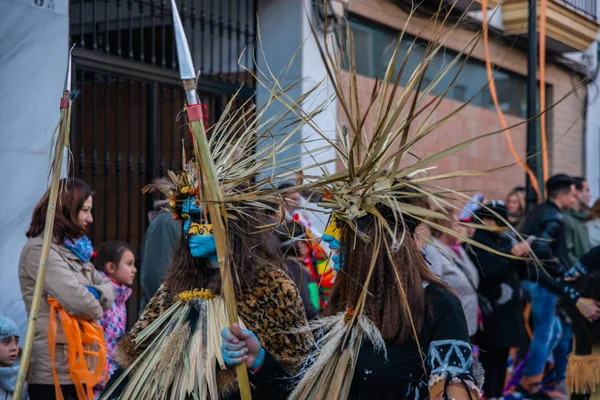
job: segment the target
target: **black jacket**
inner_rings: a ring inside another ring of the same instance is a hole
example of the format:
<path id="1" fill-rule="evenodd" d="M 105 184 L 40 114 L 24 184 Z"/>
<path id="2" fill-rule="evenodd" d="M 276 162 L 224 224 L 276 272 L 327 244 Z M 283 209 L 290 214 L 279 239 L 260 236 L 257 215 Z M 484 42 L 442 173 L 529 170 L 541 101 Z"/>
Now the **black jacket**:
<path id="1" fill-rule="evenodd" d="M 480 278 L 478 292 L 489 301 L 493 308 L 493 314 L 483 319 L 483 331 L 477 334 L 476 341 L 483 349 L 519 347 L 526 345 L 527 339 L 523 315 L 523 309 L 521 299 L 521 288 L 516 269 L 525 267 L 524 262 L 501 256 L 475 246 L 468 246 L 467 251 L 473 263 L 477 267 Z M 506 236 L 477 228 L 472 239 L 501 253 L 509 254 L 513 244 L 512 240 Z"/>
<path id="2" fill-rule="evenodd" d="M 364 339 L 356 364 L 348 398 L 350 400 L 401 400 L 425 399 L 429 397 L 428 384 L 431 374 L 436 378 L 450 380 L 454 379 L 465 384 L 470 383 L 477 385 L 472 358 L 467 325 L 461 304 L 457 297 L 438 285 L 430 284 L 424 290 L 432 309 L 431 316 L 426 319 L 419 335 L 420 352 L 415 341 L 410 340 L 397 344 L 387 344 L 387 361 L 382 352 L 376 352 L 368 340 Z M 294 377 L 284 370 L 273 356 L 266 352 L 264 363 L 257 372 L 250 374 L 250 380 L 259 395 L 272 400 L 287 399 L 297 382 L 298 376 Z M 420 350 L 426 357 L 425 367 L 422 363 Z"/>
<path id="3" fill-rule="evenodd" d="M 600 300 L 600 246 L 597 246 L 584 255 L 571 269 L 566 275 L 567 280 L 566 285 L 576 292 L 580 293 L 584 297 Z M 569 316 L 572 322 L 573 331 L 575 335 L 575 354 L 582 355 L 586 355 L 592 353 L 592 346 L 600 342 L 600 320 L 590 322 L 580 313 L 576 307 L 572 305 L 568 305 L 565 309 Z"/>
<path id="4" fill-rule="evenodd" d="M 562 215 L 558 207 L 550 201 L 546 201 L 533 209 L 524 222 L 522 233 L 527 236 L 534 235 L 536 239 L 531 246 L 533 252 L 543 265 L 544 269 L 539 268 L 536 264 L 531 262 L 527 264 L 527 275 L 521 278 L 535 282 L 546 288 L 555 294 L 566 297 L 573 305 L 579 298 L 566 287 L 562 278 L 569 268 L 567 247 Z"/>
<path id="5" fill-rule="evenodd" d="M 527 217 L 524 224 L 522 233 L 527 236 L 533 235 L 537 238 L 532 245 L 532 250 L 538 258 L 543 264 L 546 270 L 552 278 L 557 278 L 562 277 L 569 267 L 568 258 L 568 253 L 566 243 L 566 238 L 564 233 L 563 218 L 559 209 L 553 202 L 547 201 L 535 207 Z"/>

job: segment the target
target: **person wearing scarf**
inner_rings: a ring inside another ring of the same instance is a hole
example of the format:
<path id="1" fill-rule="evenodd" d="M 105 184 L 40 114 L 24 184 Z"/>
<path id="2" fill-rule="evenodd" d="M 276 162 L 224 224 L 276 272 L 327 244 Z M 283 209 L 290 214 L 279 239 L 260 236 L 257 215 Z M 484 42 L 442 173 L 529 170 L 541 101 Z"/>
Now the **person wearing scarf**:
<path id="1" fill-rule="evenodd" d="M 0 313 L 0 400 L 11 400 L 14 395 L 14 391 L 20 363 L 21 353 L 18 343 L 19 341 L 19 330 L 17 325 L 11 319 Z M 27 386 L 25 385 L 21 398 L 27 400 Z"/>
<path id="2" fill-rule="evenodd" d="M 39 310 L 29 372 L 29 395 L 31 399 L 89 398 L 93 384 L 76 372 L 80 368 L 85 368 L 101 378 L 106 360 L 99 355 L 105 348 L 100 326 L 96 322 L 114 302 L 115 292 L 111 282 L 99 274 L 90 261 L 93 254 L 92 242 L 84 235 L 93 220 L 91 211 L 93 206 L 92 190 L 83 182 L 75 179 L 66 179 L 61 182 L 61 190 L 57 204 L 52 241 L 47 261 L 47 271 L 44 284 L 43 297 Z M 21 253 L 18 272 L 21 291 L 28 314 L 31 308 L 38 267 L 41 258 L 46 212 L 48 205 L 48 193 L 46 193 L 35 209 L 27 236 L 28 240 Z M 96 354 L 75 354 L 79 348 Z M 73 324 L 65 325 L 68 320 Z"/>

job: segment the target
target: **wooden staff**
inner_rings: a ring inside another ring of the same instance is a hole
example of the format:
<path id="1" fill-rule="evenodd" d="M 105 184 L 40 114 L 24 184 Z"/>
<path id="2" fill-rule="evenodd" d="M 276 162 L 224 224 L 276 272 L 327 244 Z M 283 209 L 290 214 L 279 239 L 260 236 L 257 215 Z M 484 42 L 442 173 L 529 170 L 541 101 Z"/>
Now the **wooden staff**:
<path id="1" fill-rule="evenodd" d="M 226 215 L 222 206 L 222 196 L 213 160 L 210 151 L 203 122 L 204 115 L 196 91 L 196 75 L 184 30 L 175 4 L 175 0 L 171 0 L 174 27 L 180 74 L 185 89 L 188 106 L 187 113 L 190 129 L 197 158 L 201 174 L 198 178 L 206 197 L 205 201 L 210 215 L 213 227 L 222 281 L 222 294 L 225 300 L 229 324 L 238 322 L 237 306 L 232 276 L 229 264 L 227 247 L 228 237 L 224 219 Z M 248 374 L 245 363 L 241 363 L 236 366 L 239 387 L 242 400 L 251 400 L 251 395 Z"/>
<path id="2" fill-rule="evenodd" d="M 21 360 L 14 391 L 14 400 L 20 400 L 26 379 L 29 365 L 39 309 L 42 299 L 50 246 L 53 239 L 53 232 L 56 208 L 62 170 L 64 148 L 69 146 L 71 111 L 71 51 L 69 51 L 68 63 L 64 89 L 60 102 L 60 119 L 51 168 L 51 179 L 43 238 L 43 243 L 28 322 L 24 344 L 21 356 Z"/>

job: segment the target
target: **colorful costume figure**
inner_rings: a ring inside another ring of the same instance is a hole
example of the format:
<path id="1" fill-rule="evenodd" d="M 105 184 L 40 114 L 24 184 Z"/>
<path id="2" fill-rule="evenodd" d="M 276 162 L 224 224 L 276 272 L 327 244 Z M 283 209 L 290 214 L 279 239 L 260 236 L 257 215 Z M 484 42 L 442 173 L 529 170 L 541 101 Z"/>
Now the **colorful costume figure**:
<path id="1" fill-rule="evenodd" d="M 600 399 L 600 320 L 591 322 L 584 318 L 575 306 L 568 305 L 567 310 L 573 324 L 574 338 L 574 352 L 569 357 L 567 369 L 567 389 L 574 394 L 572 398 L 577 399 L 583 399 L 596 400 Z M 565 283 L 573 290 L 585 297 L 600 300 L 600 246 L 593 248 L 580 259 L 569 271 L 565 277 Z"/>
<path id="2" fill-rule="evenodd" d="M 305 230 L 307 242 L 309 249 L 309 253 L 304 261 L 304 265 L 310 273 L 312 278 L 317 284 L 319 297 L 317 306 L 320 311 L 326 307 L 335 279 L 335 272 L 330 263 L 330 259 L 327 253 L 319 241 L 322 236 L 318 232 L 313 229 L 309 220 L 303 216 L 299 209 L 292 214 L 292 219 L 303 226 Z"/>
<path id="3" fill-rule="evenodd" d="M 118 390 L 124 398 L 139 399 L 160 399 L 175 396 L 191 397 L 193 393 L 201 399 L 234 399 L 239 397 L 235 372 L 226 369 L 220 354 L 220 329 L 228 325 L 224 302 L 221 296 L 221 283 L 215 243 L 209 216 L 198 204 L 194 164 L 190 163 L 182 173 L 169 175 L 171 179 L 163 179 L 148 187 L 162 191 L 171 199 L 170 206 L 174 217 L 182 220 L 183 234 L 164 282 L 147 306 L 130 332 L 118 343 L 117 360 L 123 368 L 128 368 L 129 382 Z M 253 330 L 266 348 L 291 373 L 296 372 L 307 355 L 312 343 L 311 334 L 290 332 L 307 322 L 298 290 L 292 281 L 280 268 L 282 261 L 277 251 L 268 247 L 267 232 L 254 232 L 256 224 L 260 226 L 261 216 L 260 211 L 248 204 L 242 204 L 239 210 L 229 209 L 229 241 L 234 276 L 238 277 L 236 295 L 240 323 Z M 108 398 L 112 398 L 119 392 L 112 392 Z M 190 370 L 197 371 L 198 375 L 190 374 Z"/>
<path id="4" fill-rule="evenodd" d="M 180 72 L 187 99 L 186 112 L 197 162 L 186 163 L 183 152 L 183 170 L 179 175 L 169 171 L 168 176 L 149 185 L 146 190 L 159 190 L 170 199 L 169 205 L 174 217 L 182 220 L 183 234 L 163 283 L 148 304 L 127 337 L 118 342 L 117 360 L 126 370 L 112 385 L 104 397 L 113 398 L 118 392 L 123 399 L 234 399 L 242 397 L 249 387 L 244 375 L 226 369 L 221 352 L 220 330 L 236 322 L 254 331 L 264 347 L 288 373 L 295 374 L 306 357 L 313 342 L 312 334 L 298 330 L 306 324 L 306 316 L 297 287 L 281 268 L 283 264 L 281 253 L 268 238 L 275 226 L 267 224 L 265 213 L 273 210 L 269 205 L 282 199 L 277 190 L 260 188 L 257 182 L 263 171 L 274 171 L 278 151 L 286 151 L 287 147 L 279 143 L 268 146 L 267 142 L 273 133 L 262 119 L 269 104 L 259 111 L 250 100 L 241 103 L 235 95 L 222 111 L 221 117 L 207 134 L 200 124 L 206 115 L 200 106 L 196 86 L 196 75 L 176 3 L 172 0 L 171 5 Z M 311 118 L 291 121 L 283 114 L 280 119 L 268 117 L 269 124 L 276 125 L 285 119 L 289 134 L 277 137 L 285 143 Z M 253 399 L 261 398 L 261 390 L 254 386 Z M 266 179 L 282 179 L 276 174 Z M 259 151 L 256 147 L 257 143 L 265 144 Z"/>

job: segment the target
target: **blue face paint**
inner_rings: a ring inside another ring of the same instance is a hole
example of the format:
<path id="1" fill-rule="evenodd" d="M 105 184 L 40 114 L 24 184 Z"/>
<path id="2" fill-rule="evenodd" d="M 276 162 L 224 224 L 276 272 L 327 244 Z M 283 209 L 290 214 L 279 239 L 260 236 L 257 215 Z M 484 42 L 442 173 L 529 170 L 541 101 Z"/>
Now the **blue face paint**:
<path id="1" fill-rule="evenodd" d="M 188 240 L 191 253 L 193 257 L 201 258 L 205 258 L 211 261 L 218 262 L 217 252 L 216 247 L 216 243 L 214 235 L 192 235 Z"/>
<path id="2" fill-rule="evenodd" d="M 340 259 L 340 255 L 338 254 L 335 255 L 331 257 L 333 258 L 331 258 L 334 264 L 333 267 L 336 272 L 338 272 L 339 271 L 341 266 Z"/>
<path id="3" fill-rule="evenodd" d="M 194 196 L 190 196 L 183 202 L 182 209 L 182 214 L 186 214 L 190 216 L 196 215 L 200 215 L 202 211 L 202 207 L 196 202 L 196 197 Z"/>
<path id="4" fill-rule="evenodd" d="M 330 249 L 333 250 L 340 250 L 340 241 L 333 236 L 326 234 L 322 235 L 322 240 L 327 243 L 328 243 Z"/>
<path id="5" fill-rule="evenodd" d="M 204 223 L 202 223 L 203 219 L 202 208 L 196 201 L 195 196 L 189 196 L 184 202 L 182 208 L 182 216 L 184 220 L 183 226 L 185 238 L 188 240 L 190 251 L 193 257 L 209 259 L 209 261 L 218 262 L 215 239 L 212 233 L 212 225 Z"/>
<path id="6" fill-rule="evenodd" d="M 333 236 L 325 233 L 322 237 L 322 240 L 327 243 L 328 243 L 330 250 L 334 251 L 335 255 L 332 255 L 331 259 L 334 263 L 333 267 L 336 272 L 339 271 L 343 263 L 342 262 L 343 259 L 340 254 L 341 245 L 339 240 Z"/>

